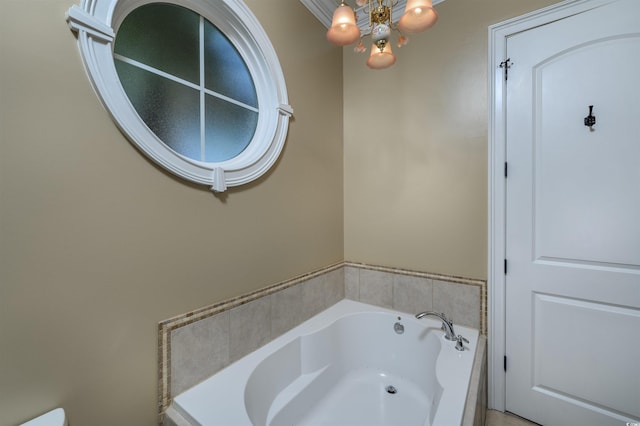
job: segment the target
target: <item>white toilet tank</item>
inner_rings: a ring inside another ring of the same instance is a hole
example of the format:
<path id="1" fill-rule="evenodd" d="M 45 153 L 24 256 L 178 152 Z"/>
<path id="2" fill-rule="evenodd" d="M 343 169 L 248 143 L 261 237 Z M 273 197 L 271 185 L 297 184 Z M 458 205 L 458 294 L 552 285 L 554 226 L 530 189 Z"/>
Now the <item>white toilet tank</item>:
<path id="1" fill-rule="evenodd" d="M 56 409 L 25 423 L 19 426 L 67 426 L 67 421 L 65 412 L 61 407 Z"/>

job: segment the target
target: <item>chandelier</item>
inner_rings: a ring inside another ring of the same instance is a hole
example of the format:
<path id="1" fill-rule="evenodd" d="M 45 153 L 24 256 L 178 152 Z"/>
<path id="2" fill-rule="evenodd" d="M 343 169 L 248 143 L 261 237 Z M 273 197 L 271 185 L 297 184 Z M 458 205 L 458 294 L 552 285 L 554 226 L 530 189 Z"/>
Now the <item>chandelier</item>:
<path id="1" fill-rule="evenodd" d="M 396 58 L 392 51 L 390 40 L 392 31 L 397 31 L 399 35 L 396 43 L 399 48 L 407 44 L 408 40 L 404 33 L 416 33 L 424 31 L 434 25 L 437 20 L 438 16 L 432 5 L 432 0 L 407 0 L 406 7 L 397 24 L 393 22 L 392 9 L 398 0 L 356 0 L 356 4 L 369 16 L 369 32 L 362 34 L 356 23 L 357 19 L 356 12 L 342 0 L 340 5 L 336 9 L 333 15 L 332 23 L 326 34 L 327 40 L 336 45 L 342 46 L 349 45 L 359 40 L 354 50 L 359 53 L 366 52 L 366 48 L 363 41 L 363 37 L 370 36 L 372 40 L 371 53 L 366 63 L 369 68 L 376 69 L 382 69 L 390 67 L 396 62 Z"/>

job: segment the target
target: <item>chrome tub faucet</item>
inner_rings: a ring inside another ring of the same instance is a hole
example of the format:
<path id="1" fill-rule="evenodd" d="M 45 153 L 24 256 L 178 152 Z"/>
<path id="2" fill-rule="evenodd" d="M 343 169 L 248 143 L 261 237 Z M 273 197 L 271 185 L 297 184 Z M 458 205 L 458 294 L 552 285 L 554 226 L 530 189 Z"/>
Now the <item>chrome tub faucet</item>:
<path id="1" fill-rule="evenodd" d="M 448 320 L 444 313 L 440 313 L 432 311 L 426 311 L 416 314 L 414 318 L 419 319 L 429 316 L 434 316 L 438 318 L 442 321 L 442 325 L 441 329 L 445 332 L 445 337 L 447 340 L 456 341 L 458 340 L 454 330 L 452 321 Z"/>
<path id="2" fill-rule="evenodd" d="M 465 349 L 464 343 L 469 343 L 469 340 L 461 335 L 456 335 L 453 326 L 453 322 L 448 319 L 447 318 L 444 313 L 440 313 L 431 311 L 425 311 L 427 312 L 422 312 L 415 315 L 416 319 L 420 319 L 426 316 L 434 316 L 438 318 L 443 322 L 441 328 L 445 333 L 445 339 L 456 342 L 455 349 L 459 351 L 464 351 Z"/>

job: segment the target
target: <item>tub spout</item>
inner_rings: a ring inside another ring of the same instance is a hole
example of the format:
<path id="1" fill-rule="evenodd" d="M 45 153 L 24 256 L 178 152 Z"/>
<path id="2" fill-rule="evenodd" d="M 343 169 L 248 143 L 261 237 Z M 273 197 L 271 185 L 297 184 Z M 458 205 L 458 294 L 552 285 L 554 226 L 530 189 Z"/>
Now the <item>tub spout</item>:
<path id="1" fill-rule="evenodd" d="M 442 322 L 442 329 L 445 333 L 445 338 L 448 340 L 456 341 L 457 339 L 454 329 L 452 321 L 448 320 L 444 313 L 440 313 L 431 311 L 425 311 L 427 312 L 422 312 L 415 315 L 416 319 L 420 319 L 426 316 L 434 316 L 439 318 Z"/>

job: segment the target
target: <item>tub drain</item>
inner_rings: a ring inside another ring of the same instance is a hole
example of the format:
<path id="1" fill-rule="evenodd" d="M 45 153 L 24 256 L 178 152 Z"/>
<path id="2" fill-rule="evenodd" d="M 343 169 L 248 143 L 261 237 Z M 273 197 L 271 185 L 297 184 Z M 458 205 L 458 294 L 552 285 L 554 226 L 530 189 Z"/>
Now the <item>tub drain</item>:
<path id="1" fill-rule="evenodd" d="M 390 385 L 386 387 L 386 389 L 387 393 L 391 394 L 395 394 L 397 393 L 397 389 L 394 386 Z"/>

